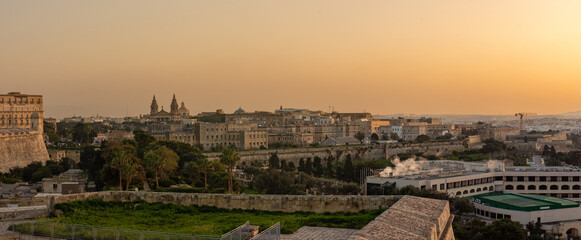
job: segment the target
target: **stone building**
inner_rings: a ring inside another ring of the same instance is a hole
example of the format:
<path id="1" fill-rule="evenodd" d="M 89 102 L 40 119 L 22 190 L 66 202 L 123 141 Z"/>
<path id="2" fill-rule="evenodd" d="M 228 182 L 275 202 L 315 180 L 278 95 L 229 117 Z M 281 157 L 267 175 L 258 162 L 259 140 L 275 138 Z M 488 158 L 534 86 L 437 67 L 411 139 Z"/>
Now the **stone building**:
<path id="1" fill-rule="evenodd" d="M 424 198 L 412 196 L 405 196 L 387 210 L 381 214 L 374 220 L 352 235 L 348 240 L 390 240 L 409 239 L 444 240 L 455 240 L 452 225 L 454 215 L 450 214 L 449 201 Z"/>
<path id="2" fill-rule="evenodd" d="M 43 100 L 41 95 L 28 95 L 17 92 L 11 92 L 11 93 L 0 95 L 0 171 L 7 171 L 11 168 L 16 167 L 23 167 L 34 161 L 44 162 L 49 159 L 43 136 Z"/>
<path id="3" fill-rule="evenodd" d="M 43 101 L 41 95 L 30 95 L 22 94 L 19 92 L 12 92 L 0 95 L 0 129 L 26 129 L 38 132 L 42 135 L 43 127 Z"/>

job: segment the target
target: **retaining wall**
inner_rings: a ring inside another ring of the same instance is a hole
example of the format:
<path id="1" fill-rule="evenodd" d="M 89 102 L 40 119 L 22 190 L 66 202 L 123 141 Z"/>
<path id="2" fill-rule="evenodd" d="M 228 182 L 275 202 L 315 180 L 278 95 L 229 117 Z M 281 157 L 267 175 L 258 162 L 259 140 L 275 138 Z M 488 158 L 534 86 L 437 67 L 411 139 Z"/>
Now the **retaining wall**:
<path id="1" fill-rule="evenodd" d="M 212 206 L 220 208 L 231 209 L 258 210 L 288 212 L 295 212 L 300 211 L 320 213 L 329 212 L 354 212 L 375 210 L 383 208 L 387 208 L 398 200 L 401 196 L 385 196 L 333 195 L 251 195 L 239 194 L 235 195 L 221 194 L 175 193 L 153 192 L 135 192 L 109 191 L 107 192 L 101 192 L 85 193 L 55 196 L 50 196 L 50 206 L 53 211 L 55 204 L 76 201 L 94 199 L 101 199 L 105 201 L 117 201 L 126 202 L 137 201 L 169 203 L 180 205 Z"/>

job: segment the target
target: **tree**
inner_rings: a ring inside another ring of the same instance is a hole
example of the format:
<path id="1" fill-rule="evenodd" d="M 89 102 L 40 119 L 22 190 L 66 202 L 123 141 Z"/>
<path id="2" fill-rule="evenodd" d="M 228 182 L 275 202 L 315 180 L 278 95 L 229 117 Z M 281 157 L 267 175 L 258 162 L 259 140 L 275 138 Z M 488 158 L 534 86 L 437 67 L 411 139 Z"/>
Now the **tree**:
<path id="1" fill-rule="evenodd" d="M 400 139 L 399 135 L 396 133 L 391 133 L 390 136 L 390 140 L 392 140 L 396 141 Z"/>
<path id="2" fill-rule="evenodd" d="M 198 166 L 201 172 L 202 171 L 204 174 L 204 185 L 206 190 L 208 190 L 207 178 L 208 172 L 208 171 L 212 171 L 214 168 L 213 169 L 213 164 L 206 158 L 201 158 L 197 163 Z"/>
<path id="3" fill-rule="evenodd" d="M 483 228 L 481 232 L 484 239 L 495 240 L 499 239 L 510 240 L 521 240 L 526 238 L 526 234 L 524 229 L 522 225 L 518 222 L 507 219 L 501 219 L 497 220 Z"/>
<path id="4" fill-rule="evenodd" d="M 132 164 L 131 166 L 132 157 L 130 152 L 126 150 L 122 149 L 118 149 L 120 150 L 116 150 L 113 154 L 113 158 L 110 161 L 109 166 L 113 169 L 117 170 L 119 175 L 119 189 L 123 191 L 123 184 L 122 186 L 123 178 L 128 170 L 131 170 Z"/>
<path id="5" fill-rule="evenodd" d="M 145 153 L 149 151 L 152 148 L 156 141 L 155 137 L 154 137 L 150 134 L 140 129 L 136 129 L 138 130 L 133 131 L 134 136 L 134 140 L 135 140 L 137 144 L 138 156 L 140 157 L 144 157 Z"/>
<path id="6" fill-rule="evenodd" d="M 473 203 L 470 202 L 468 198 L 463 197 L 461 198 L 455 198 L 454 201 L 454 207 L 455 211 L 457 211 L 459 215 L 463 215 L 463 213 L 469 213 L 474 212 L 475 208 Z"/>
<path id="7" fill-rule="evenodd" d="M 174 151 L 164 146 L 162 146 L 147 152 L 144 157 L 144 163 L 147 169 L 155 172 L 154 177 L 155 175 L 156 187 L 157 188 L 159 187 L 159 183 L 158 179 L 160 175 L 163 177 L 168 173 L 175 170 L 178 166 L 178 161 L 179 157 Z"/>
<path id="8" fill-rule="evenodd" d="M 389 135 L 387 133 L 383 133 L 385 134 L 382 134 L 381 139 L 382 140 L 389 140 Z"/>
<path id="9" fill-rule="evenodd" d="M 370 138 L 375 141 L 379 140 L 379 137 L 377 133 L 373 133 Z"/>
<path id="10" fill-rule="evenodd" d="M 365 134 L 361 132 L 357 132 L 354 136 L 356 138 L 360 141 L 363 141 L 365 138 Z"/>
<path id="11" fill-rule="evenodd" d="M 279 160 L 278 156 L 276 152 L 272 154 L 269 159 L 269 168 L 278 169 L 280 169 L 280 158 Z"/>
<path id="12" fill-rule="evenodd" d="M 222 155 L 220 161 L 223 164 L 227 166 L 228 180 L 228 185 L 229 193 L 233 195 L 233 179 L 232 181 L 233 168 L 235 167 L 236 163 L 240 161 L 240 158 L 237 152 L 233 149 L 226 149 L 222 151 Z"/>
<path id="13" fill-rule="evenodd" d="M 96 133 L 91 125 L 82 123 L 78 123 L 73 127 L 72 131 L 72 135 L 73 141 L 80 144 L 91 143 L 93 138 L 97 136 L 97 133 Z"/>
<path id="14" fill-rule="evenodd" d="M 313 168 L 313 175 L 317 177 L 321 177 L 322 176 L 324 171 L 323 167 L 321 163 L 321 158 L 320 158 L 317 156 L 314 157 Z"/>
<path id="15" fill-rule="evenodd" d="M 420 135 L 416 137 L 415 141 L 418 142 L 423 143 L 421 142 L 426 142 L 430 141 L 430 137 L 426 135 Z"/>
<path id="16" fill-rule="evenodd" d="M 300 158 L 299 163 L 298 171 L 301 172 L 305 172 L 305 163 L 303 158 Z"/>
<path id="17" fill-rule="evenodd" d="M 307 160 L 304 166 L 304 172 L 310 175 L 311 174 L 313 173 L 313 166 L 311 158 L 307 158 Z"/>
<path id="18" fill-rule="evenodd" d="M 344 168 L 344 174 L 343 176 L 345 181 L 349 182 L 353 181 L 354 170 L 353 165 L 351 158 L 351 154 L 348 154 L 346 157 Z"/>
<path id="19" fill-rule="evenodd" d="M 326 176 L 329 178 L 333 178 L 334 174 L 333 167 L 333 163 L 334 157 L 332 156 L 328 156 L 326 160 Z"/>

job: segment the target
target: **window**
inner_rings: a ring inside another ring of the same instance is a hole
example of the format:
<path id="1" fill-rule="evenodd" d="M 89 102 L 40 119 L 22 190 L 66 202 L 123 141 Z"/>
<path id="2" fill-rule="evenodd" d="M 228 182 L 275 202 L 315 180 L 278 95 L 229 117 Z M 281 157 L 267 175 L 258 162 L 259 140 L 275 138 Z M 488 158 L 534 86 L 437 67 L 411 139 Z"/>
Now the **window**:
<path id="1" fill-rule="evenodd" d="M 573 190 L 580 190 L 581 188 L 581 186 L 579 185 L 573 185 Z"/>
<path id="2" fill-rule="evenodd" d="M 517 179 L 517 181 L 522 182 L 524 181 L 524 176 L 518 176 Z"/>
<path id="3" fill-rule="evenodd" d="M 569 181 L 569 177 L 567 176 L 563 176 L 562 179 L 563 182 L 568 182 Z"/>
<path id="4" fill-rule="evenodd" d="M 53 190 L 57 190 L 58 185 L 57 184 L 53 184 Z"/>
<path id="5" fill-rule="evenodd" d="M 574 182 L 579 182 L 580 178 L 579 176 L 575 176 L 572 178 Z"/>
<path id="6" fill-rule="evenodd" d="M 517 190 L 525 190 L 525 186 L 523 185 L 518 185 L 517 188 Z"/>
<path id="7" fill-rule="evenodd" d="M 536 190 L 536 186 L 534 185 L 529 185 L 527 188 L 527 190 Z"/>
<path id="8" fill-rule="evenodd" d="M 567 185 L 563 185 L 562 187 L 561 185 L 561 190 L 568 190 L 571 188 Z"/>
<path id="9" fill-rule="evenodd" d="M 541 176 L 540 178 L 539 176 L 539 181 L 542 182 L 546 182 L 547 181 L 547 177 L 543 176 Z"/>
<path id="10" fill-rule="evenodd" d="M 505 188 L 505 190 L 514 190 L 514 186 L 512 185 L 506 185 Z"/>
<path id="11" fill-rule="evenodd" d="M 508 182 L 513 181 L 513 177 L 511 176 L 506 176 L 506 180 L 504 181 L 510 181 Z"/>
<path id="12" fill-rule="evenodd" d="M 556 185 L 551 185 L 550 188 L 550 190 L 557 190 L 560 188 Z"/>
<path id="13" fill-rule="evenodd" d="M 547 190 L 547 186 L 545 185 L 540 185 L 539 188 L 539 190 Z"/>
<path id="14" fill-rule="evenodd" d="M 556 176 L 552 176 L 551 178 L 550 176 L 550 181 L 553 182 L 557 182 L 558 181 L 558 177 Z"/>
<path id="15" fill-rule="evenodd" d="M 477 192 L 481 192 L 482 191 L 481 188 L 477 188 L 476 191 Z"/>
<path id="16" fill-rule="evenodd" d="M 433 186 L 432 184 L 432 189 L 435 190 L 437 190 L 437 186 L 435 183 Z"/>
<path id="17" fill-rule="evenodd" d="M 529 178 L 528 176 L 528 181 L 533 182 L 535 181 L 535 177 L 534 176 L 530 176 Z"/>

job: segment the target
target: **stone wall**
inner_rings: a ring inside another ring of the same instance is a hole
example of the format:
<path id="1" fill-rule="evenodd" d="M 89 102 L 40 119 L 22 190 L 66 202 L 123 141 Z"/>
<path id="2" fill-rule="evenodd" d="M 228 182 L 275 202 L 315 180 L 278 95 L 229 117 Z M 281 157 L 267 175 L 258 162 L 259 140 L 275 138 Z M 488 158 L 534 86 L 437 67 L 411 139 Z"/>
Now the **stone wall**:
<path id="1" fill-rule="evenodd" d="M 42 135 L 39 133 L 30 132 L 32 133 L 20 134 L 6 134 L 0 135 L 0 171 L 5 172 L 14 167 L 23 167 L 34 161 L 39 161 L 44 163 L 49 157 Z"/>
<path id="2" fill-rule="evenodd" d="M 288 212 L 295 212 L 300 211 L 321 213 L 328 212 L 354 212 L 374 210 L 383 208 L 387 208 L 398 200 L 401 196 L 375 196 L 341 195 L 337 196 L 333 195 L 248 195 L 240 194 L 236 195 L 220 194 L 171 193 L 161 192 L 129 192 L 110 191 L 106 192 L 99 192 L 52 196 L 50 202 L 50 206 L 54 211 L 54 204 L 91 199 L 100 199 L 106 201 L 119 201 L 124 202 L 137 201 L 169 203 L 180 205 L 212 206 L 220 208 L 231 209 L 258 210 Z"/>
<path id="3" fill-rule="evenodd" d="M 437 155 L 445 154 L 449 154 L 455 151 L 463 151 L 467 149 L 462 142 L 432 142 L 430 143 L 423 143 L 407 144 L 399 143 L 390 145 L 387 150 L 387 155 L 390 157 L 398 154 L 405 153 L 409 153 L 411 154 L 421 152 L 421 153 Z"/>
<path id="4" fill-rule="evenodd" d="M 44 206 L 19 207 L 12 207 L 0 208 L 0 221 L 16 220 L 31 219 L 37 218 L 43 216 L 48 216 L 48 208 L 45 204 Z"/>
<path id="5" fill-rule="evenodd" d="M 261 162 L 265 165 L 268 165 L 268 160 L 272 154 L 277 153 L 279 159 L 289 162 L 293 162 L 297 167 L 300 159 L 303 158 L 305 159 L 310 158 L 319 157 L 323 160 L 330 156 L 333 156 L 335 160 L 344 161 L 349 153 L 351 156 L 353 161 L 364 160 L 383 159 L 387 159 L 386 145 L 383 144 L 379 145 L 349 146 L 320 147 L 322 148 L 300 148 L 286 149 L 242 151 L 238 152 L 242 162 L 250 163 L 256 161 Z M 220 158 L 221 153 L 206 153 L 205 156 L 210 160 L 216 160 Z"/>

